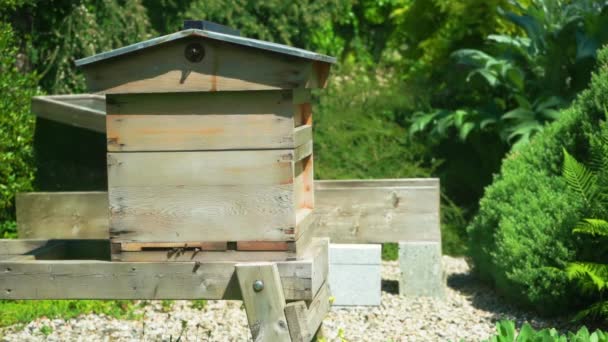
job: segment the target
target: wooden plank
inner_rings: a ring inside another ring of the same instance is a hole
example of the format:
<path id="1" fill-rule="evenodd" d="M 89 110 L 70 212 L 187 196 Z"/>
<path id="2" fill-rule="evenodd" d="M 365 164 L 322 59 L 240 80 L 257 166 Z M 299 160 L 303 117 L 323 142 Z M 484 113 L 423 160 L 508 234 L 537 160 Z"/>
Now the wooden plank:
<path id="1" fill-rule="evenodd" d="M 439 218 L 439 179 L 388 179 L 390 180 L 328 181 L 314 181 L 314 194 L 316 198 L 313 227 L 315 236 L 327 236 L 335 243 L 378 243 L 419 240 L 440 241 Z M 108 236 L 107 214 L 103 210 L 108 207 L 104 202 L 108 196 L 102 192 L 90 194 L 100 200 L 86 200 L 82 193 L 71 193 L 30 193 L 24 200 L 36 200 L 36 196 L 49 196 L 49 202 L 56 202 L 57 229 L 54 238 L 71 238 L 83 236 Z M 94 211 L 96 218 L 86 219 L 106 223 L 84 228 L 78 232 L 78 236 L 72 233 L 70 221 L 71 205 L 60 205 L 64 201 L 99 206 L 99 210 Z M 43 236 L 47 234 L 44 225 L 31 225 L 32 236 Z M 32 221 L 39 221 L 47 215 L 44 211 L 31 211 Z M 18 233 L 22 234 L 23 228 L 18 222 Z M 61 224 L 61 217 L 65 218 L 65 224 Z M 16 207 L 19 213 L 20 207 L 19 201 Z M 257 240 L 255 236 L 248 240 Z M 165 210 L 159 206 L 158 210 Z"/>
<path id="2" fill-rule="evenodd" d="M 28 261 L 24 260 L 1 260 L 0 265 L 0 299 L 211 299 L 241 299 L 238 283 L 234 275 L 236 263 L 228 262 L 207 263 L 185 262 L 123 262 L 119 263 L 102 261 L 82 260 L 69 261 L 45 260 Z M 286 300 L 312 300 L 311 286 L 312 280 L 312 261 L 277 262 L 277 266 Z"/>
<path id="3" fill-rule="evenodd" d="M 313 260 L 313 266 L 312 270 L 313 274 L 313 278 L 311 290 L 313 294 L 316 294 L 327 279 L 329 267 L 329 244 L 330 240 L 327 238 L 313 238 L 308 248 L 302 251 L 298 257 L 304 260 Z"/>
<path id="4" fill-rule="evenodd" d="M 328 282 L 326 281 L 321 287 L 318 292 L 314 297 L 308 308 L 307 317 L 307 330 L 312 334 L 316 333 L 320 327 L 324 318 L 330 310 L 331 305 L 330 298 L 331 294 Z"/>
<path id="5" fill-rule="evenodd" d="M 180 242 L 201 240 L 212 241 L 256 241 L 286 241 L 295 240 L 295 214 L 293 206 L 293 193 L 291 184 L 283 185 L 196 186 L 116 187 L 109 188 L 110 204 L 110 235 L 117 242 L 146 242 L 153 241 Z"/>
<path id="6" fill-rule="evenodd" d="M 315 204 L 315 215 L 317 219 L 314 225 L 315 231 L 314 236 L 329 236 L 333 242 L 346 243 L 379 243 L 405 241 L 440 241 L 439 213 L 440 199 L 439 181 L 432 180 L 404 180 L 404 186 L 397 186 L 398 182 L 394 180 L 379 181 L 315 182 L 317 194 Z"/>
<path id="7" fill-rule="evenodd" d="M 325 86 L 329 69 L 325 72 L 318 72 L 324 63 L 314 63 L 309 60 L 220 42 L 200 37 L 169 42 L 145 50 L 140 53 L 123 55 L 119 58 L 114 58 L 82 67 L 86 77 L 89 90 L 93 92 L 110 93 L 139 93 L 221 91 L 315 88 Z M 201 43 L 206 51 L 203 60 L 197 63 L 190 62 L 183 56 L 186 46 L 192 43 Z"/>
<path id="8" fill-rule="evenodd" d="M 312 125 L 301 125 L 303 126 L 296 127 L 294 131 L 294 147 L 299 146 L 312 141 Z"/>
<path id="9" fill-rule="evenodd" d="M 287 322 L 291 339 L 292 342 L 310 342 L 314 336 L 308 331 L 308 327 L 307 316 L 308 312 L 306 304 L 304 301 L 295 302 L 289 303 L 285 306 L 285 315 Z"/>
<path id="10" fill-rule="evenodd" d="M 314 164 L 314 155 L 309 155 L 309 156 L 299 161 L 294 164 L 294 183 L 295 201 L 294 205 L 297 211 L 313 210 L 315 205 L 314 200 L 314 186 L 313 182 Z M 312 146 L 310 146 L 311 150 Z"/>
<path id="11" fill-rule="evenodd" d="M 110 218 L 111 236 L 119 241 L 150 242 L 158 241 L 171 242 L 200 241 L 231 241 L 252 240 L 287 241 L 295 239 L 295 217 L 293 205 L 293 150 L 262 150 L 258 151 L 218 151 L 162 153 L 153 152 L 131 153 L 109 153 L 108 160 Z M 147 169 L 155 169 L 153 173 L 141 173 Z"/>
<path id="12" fill-rule="evenodd" d="M 54 239 L 78 238 L 83 239 L 99 239 L 108 237 L 108 203 L 107 192 L 72 192 L 68 193 L 46 192 L 39 192 L 35 193 L 19 193 L 16 197 L 16 213 L 19 238 L 35 239 L 39 238 Z"/>
<path id="13" fill-rule="evenodd" d="M 48 239 L 40 240 L 18 239 L 19 240 L 5 239 L 0 239 L 0 255 L 6 255 L 4 256 L 13 255 L 18 255 L 25 254 L 37 248 L 40 248 L 48 243 Z"/>
<path id="14" fill-rule="evenodd" d="M 214 151 L 174 152 L 170 153 L 156 152 L 108 153 L 108 177 L 109 187 L 126 187 L 173 186 L 240 185 L 266 185 L 289 184 L 293 183 L 293 170 L 292 166 L 293 150 L 287 149 L 269 150 L 247 151 L 243 150 L 227 151 Z M 155 172 L 142 172 L 142 170 L 152 170 Z"/>
<path id="15" fill-rule="evenodd" d="M 303 94 L 294 94 L 288 90 L 275 91 L 192 93 L 135 94 L 107 95 L 108 109 L 107 127 L 108 151 L 151 151 L 241 149 L 292 148 L 298 146 L 297 141 L 306 137 L 294 136 L 294 103 L 296 95 L 301 98 Z"/>
<path id="16" fill-rule="evenodd" d="M 104 98 L 103 96 L 87 94 L 87 95 L 36 96 L 32 98 L 32 111 L 36 116 L 66 124 L 91 130 L 98 132 L 105 132 L 105 123 Z"/>
<path id="17" fill-rule="evenodd" d="M 259 263 L 245 263 L 235 265 L 236 272 L 243 299 L 252 336 L 254 341 L 264 341 L 268 342 L 281 341 L 291 342 L 284 312 L 286 303 L 283 288 L 276 264 L 265 262 Z M 261 282 L 261 288 L 254 288 L 254 284 Z"/>
<path id="18" fill-rule="evenodd" d="M 300 145 L 294 149 L 294 155 L 293 160 L 296 161 L 300 161 L 305 158 L 309 156 L 313 153 L 313 144 L 312 140 L 309 140 L 309 141 L 301 145 Z"/>

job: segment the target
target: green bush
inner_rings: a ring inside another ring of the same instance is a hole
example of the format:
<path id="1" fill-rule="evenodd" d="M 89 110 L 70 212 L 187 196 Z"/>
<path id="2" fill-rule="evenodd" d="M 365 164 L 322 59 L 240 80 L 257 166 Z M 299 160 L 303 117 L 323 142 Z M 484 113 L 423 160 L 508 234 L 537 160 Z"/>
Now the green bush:
<path id="1" fill-rule="evenodd" d="M 4 23 L 0 22 L 0 238 L 14 236 L 15 230 L 13 209 L 15 192 L 30 190 L 34 174 L 32 151 L 32 145 L 34 122 L 34 118 L 30 113 L 30 101 L 32 96 L 37 94 L 37 77 L 33 74 L 24 73 L 19 69 L 18 60 L 18 53 L 11 27 Z"/>
<path id="2" fill-rule="evenodd" d="M 514 322 L 510 321 L 501 321 L 496 324 L 497 334 L 484 342 L 565 342 L 569 341 L 576 342 L 604 342 L 608 341 L 608 334 L 598 329 L 592 333 L 584 326 L 580 328 L 577 332 L 570 332 L 563 334 L 553 328 L 549 329 L 535 330 L 526 322 L 517 333 Z"/>
<path id="3" fill-rule="evenodd" d="M 549 267 L 564 268 L 568 262 L 573 261 L 576 253 L 576 241 L 571 238 L 570 231 L 581 217 L 585 207 L 581 199 L 569 190 L 561 175 L 563 147 L 582 160 L 588 159 L 589 150 L 588 137 L 598 133 L 600 119 L 604 118 L 604 111 L 608 106 L 608 49 L 603 49 L 599 55 L 599 70 L 592 77 L 590 88 L 582 93 L 571 107 L 561 113 L 560 118 L 518 151 L 511 152 L 503 162 L 500 174 L 496 176 L 493 184 L 486 189 L 478 214 L 468 228 L 470 253 L 476 273 L 484 280 L 488 281 L 515 303 L 531 306 L 545 313 L 558 313 L 571 309 L 576 297 L 569 297 L 573 293 L 564 273 L 555 271 Z"/>

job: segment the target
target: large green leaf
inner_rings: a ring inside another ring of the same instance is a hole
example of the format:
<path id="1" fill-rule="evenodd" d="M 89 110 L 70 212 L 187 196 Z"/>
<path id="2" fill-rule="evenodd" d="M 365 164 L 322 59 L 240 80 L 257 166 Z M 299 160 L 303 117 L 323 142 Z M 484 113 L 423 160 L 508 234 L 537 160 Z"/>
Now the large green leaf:
<path id="1" fill-rule="evenodd" d="M 563 169 L 562 169 L 564 178 L 569 187 L 579 194 L 584 201 L 589 205 L 590 205 L 598 198 L 599 190 L 597 183 L 597 176 L 593 174 L 590 170 L 580 163 L 563 148 L 564 157 L 563 164 Z"/>
<path id="2" fill-rule="evenodd" d="M 594 236 L 601 236 L 608 237 L 608 222 L 604 220 L 598 219 L 584 219 L 579 222 L 573 230 L 573 233 L 582 234 L 586 234 Z"/>

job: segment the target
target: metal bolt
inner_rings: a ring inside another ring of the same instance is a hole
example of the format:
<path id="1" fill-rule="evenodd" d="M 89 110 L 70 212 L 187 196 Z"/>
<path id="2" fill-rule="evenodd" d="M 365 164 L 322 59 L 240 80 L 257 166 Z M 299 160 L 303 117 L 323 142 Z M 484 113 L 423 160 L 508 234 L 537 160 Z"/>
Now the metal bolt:
<path id="1" fill-rule="evenodd" d="M 259 280 L 256 280 L 253 284 L 253 288 L 255 292 L 259 292 L 263 290 L 264 289 L 264 285 L 263 281 Z"/>

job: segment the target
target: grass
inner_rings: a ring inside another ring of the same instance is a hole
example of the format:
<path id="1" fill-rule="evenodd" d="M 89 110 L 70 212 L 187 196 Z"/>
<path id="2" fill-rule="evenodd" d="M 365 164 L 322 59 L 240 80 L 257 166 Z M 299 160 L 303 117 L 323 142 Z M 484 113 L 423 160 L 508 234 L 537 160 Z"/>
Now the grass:
<path id="1" fill-rule="evenodd" d="M 27 323 L 39 317 L 70 319 L 83 314 L 96 313 L 118 318 L 133 319 L 137 318 L 134 312 L 135 306 L 133 301 L 121 300 L 110 300 L 106 301 L 98 300 L 36 300 L 32 301 L 18 300 L 14 301 L 8 300 L 2 300 L 0 303 L 0 327 L 23 323 Z"/>

